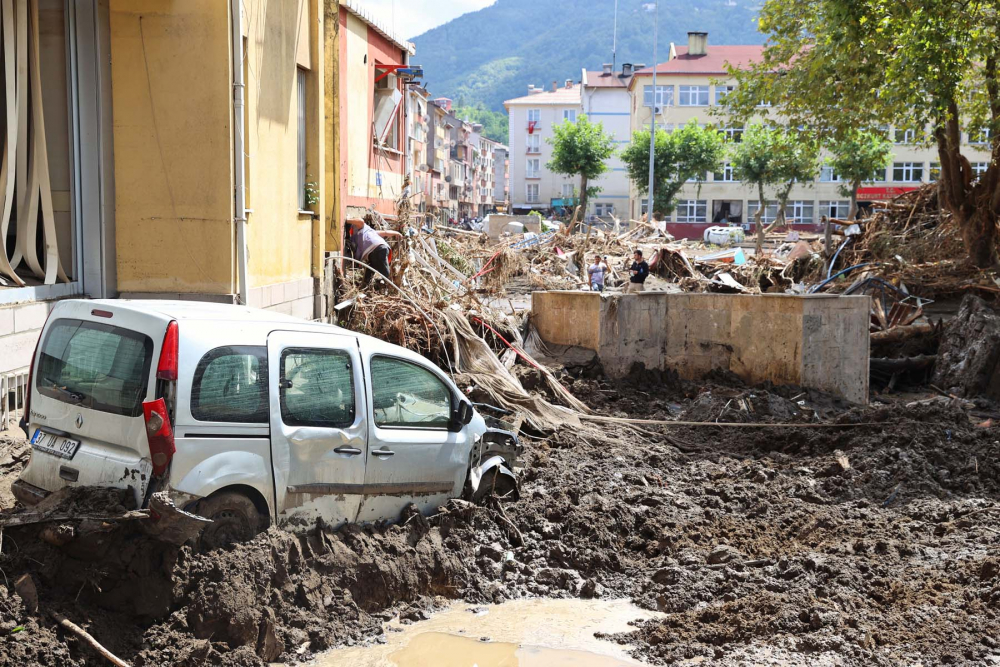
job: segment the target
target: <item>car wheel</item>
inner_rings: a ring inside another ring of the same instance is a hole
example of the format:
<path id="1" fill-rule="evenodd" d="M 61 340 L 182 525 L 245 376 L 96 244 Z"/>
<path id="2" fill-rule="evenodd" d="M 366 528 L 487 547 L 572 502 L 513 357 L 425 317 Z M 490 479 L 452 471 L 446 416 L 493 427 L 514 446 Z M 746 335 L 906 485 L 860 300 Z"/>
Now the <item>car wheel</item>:
<path id="1" fill-rule="evenodd" d="M 199 501 L 197 512 L 200 516 L 213 520 L 202 533 L 200 539 L 201 547 L 205 550 L 213 550 L 230 544 L 249 541 L 259 532 L 264 522 L 253 502 L 243 494 L 232 492 L 224 492 Z"/>

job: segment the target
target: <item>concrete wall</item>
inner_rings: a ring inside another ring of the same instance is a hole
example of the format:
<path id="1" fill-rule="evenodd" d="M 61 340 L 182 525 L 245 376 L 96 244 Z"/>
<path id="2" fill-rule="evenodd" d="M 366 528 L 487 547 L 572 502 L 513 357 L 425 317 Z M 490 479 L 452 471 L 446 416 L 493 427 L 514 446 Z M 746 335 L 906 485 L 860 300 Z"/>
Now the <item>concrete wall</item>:
<path id="1" fill-rule="evenodd" d="M 616 378 L 626 374 L 634 362 L 642 362 L 648 368 L 675 369 L 682 378 L 695 379 L 714 369 L 731 370 L 749 383 L 769 381 L 779 384 L 792 384 L 823 390 L 861 404 L 868 401 L 869 297 L 698 294 L 650 292 L 634 295 L 603 296 L 592 292 L 559 292 L 535 292 L 532 296 L 532 321 L 545 342 L 585 347 L 597 351 L 607 373 Z"/>
<path id="2" fill-rule="evenodd" d="M 42 328 L 54 302 L 40 302 L 36 303 L 26 303 L 0 307 L 0 373 L 21 369 L 28 366 Z"/>

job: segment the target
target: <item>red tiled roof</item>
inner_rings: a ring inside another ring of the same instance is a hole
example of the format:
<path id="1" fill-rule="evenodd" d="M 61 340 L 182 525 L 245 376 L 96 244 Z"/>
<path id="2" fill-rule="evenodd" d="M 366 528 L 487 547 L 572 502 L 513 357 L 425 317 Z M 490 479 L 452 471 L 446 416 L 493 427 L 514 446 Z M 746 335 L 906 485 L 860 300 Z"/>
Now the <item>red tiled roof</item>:
<path id="1" fill-rule="evenodd" d="M 672 60 L 659 64 L 656 69 L 657 76 L 664 75 L 676 75 L 707 74 L 720 75 L 726 73 L 726 63 L 739 67 L 747 65 L 760 59 L 764 48 L 762 45 L 722 45 L 718 46 L 708 45 L 706 55 L 692 56 L 687 55 L 687 47 L 676 47 L 677 56 Z M 651 66 L 635 72 L 636 76 L 643 75 L 651 75 L 654 70 Z"/>
<path id="2" fill-rule="evenodd" d="M 553 91 L 550 89 L 543 92 L 531 94 L 521 97 L 505 101 L 503 105 L 516 104 L 565 105 L 572 105 L 579 104 L 581 100 L 581 88 L 580 84 L 575 84 L 570 88 L 560 87 Z"/>
<path id="3" fill-rule="evenodd" d="M 627 88 L 631 76 L 624 77 L 620 76 L 620 72 L 615 72 L 605 76 L 602 69 L 597 71 L 586 71 L 586 86 L 589 88 Z"/>

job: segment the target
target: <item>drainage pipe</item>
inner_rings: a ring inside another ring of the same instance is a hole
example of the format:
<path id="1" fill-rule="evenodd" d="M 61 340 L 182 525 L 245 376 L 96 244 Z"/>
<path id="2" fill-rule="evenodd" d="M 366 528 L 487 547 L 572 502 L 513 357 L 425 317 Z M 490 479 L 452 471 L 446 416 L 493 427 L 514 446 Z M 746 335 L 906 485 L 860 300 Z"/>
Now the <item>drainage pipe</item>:
<path id="1" fill-rule="evenodd" d="M 240 304 L 247 305 L 248 291 L 248 257 L 246 235 L 245 174 L 245 153 L 244 100 L 245 84 L 243 74 L 243 63 L 242 14 L 241 0 L 231 0 L 233 94 L 233 117 L 234 135 L 233 139 L 234 179 L 234 221 L 236 225 L 236 253 L 238 277 L 238 296 Z"/>

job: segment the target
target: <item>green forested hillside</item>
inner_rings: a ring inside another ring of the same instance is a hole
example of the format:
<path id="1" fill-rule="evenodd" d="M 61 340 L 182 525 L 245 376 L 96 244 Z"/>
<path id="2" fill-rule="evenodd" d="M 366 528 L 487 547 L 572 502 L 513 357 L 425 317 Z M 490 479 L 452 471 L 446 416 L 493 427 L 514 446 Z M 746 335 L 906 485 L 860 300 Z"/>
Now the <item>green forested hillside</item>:
<path id="1" fill-rule="evenodd" d="M 459 105 L 474 106 L 480 103 L 489 109 L 502 111 L 503 100 L 527 94 L 527 84 L 548 86 L 552 81 L 579 80 L 582 68 L 599 69 L 602 63 L 611 62 L 615 0 L 499 0 L 492 6 L 462 16 L 415 38 L 416 55 L 412 60 L 425 68 L 425 81 L 434 96 L 451 96 Z M 659 0 L 659 60 L 665 60 L 670 41 L 686 45 L 687 31 L 708 31 L 710 44 L 751 44 L 763 42 L 756 28 L 756 0 Z M 625 62 L 652 64 L 652 4 L 645 0 L 619 0 L 617 64 Z"/>

